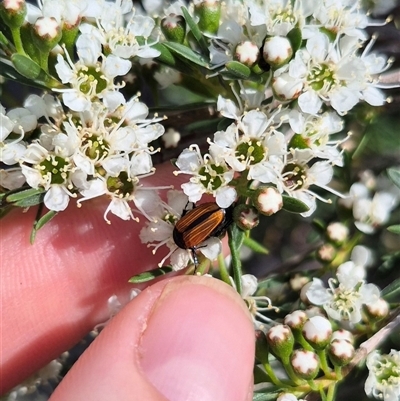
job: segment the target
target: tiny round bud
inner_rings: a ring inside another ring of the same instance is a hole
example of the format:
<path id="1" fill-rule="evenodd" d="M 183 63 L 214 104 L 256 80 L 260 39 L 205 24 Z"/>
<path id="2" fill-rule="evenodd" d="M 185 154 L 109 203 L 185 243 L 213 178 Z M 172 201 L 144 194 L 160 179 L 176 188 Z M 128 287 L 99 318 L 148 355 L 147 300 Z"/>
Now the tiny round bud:
<path id="1" fill-rule="evenodd" d="M 241 63 L 249 67 L 253 66 L 257 62 L 259 58 L 260 51 L 256 44 L 250 41 L 245 41 L 238 44 L 235 50 L 234 58 Z"/>
<path id="2" fill-rule="evenodd" d="M 284 320 L 284 324 L 288 325 L 292 330 L 295 329 L 302 329 L 302 328 L 304 324 L 308 319 L 308 317 L 306 313 L 302 310 L 297 310 L 285 316 Z"/>
<path id="3" fill-rule="evenodd" d="M 286 325 L 279 324 L 269 329 L 266 335 L 267 341 L 270 347 L 271 352 L 277 357 L 284 361 L 288 361 L 293 349 L 294 343 L 294 337 L 292 332 L 290 328 Z"/>
<path id="4" fill-rule="evenodd" d="M 329 320 L 324 317 L 320 316 L 313 316 L 304 324 L 303 328 L 302 333 L 304 337 L 311 346 L 316 349 L 324 349 L 328 344 L 330 340 L 332 333 L 332 326 Z"/>
<path id="5" fill-rule="evenodd" d="M 255 354 L 257 359 L 262 363 L 268 363 L 268 354 L 269 356 L 268 348 L 268 344 L 265 333 L 264 332 L 260 330 L 256 330 L 255 332 L 256 340 L 256 349 Z"/>
<path id="6" fill-rule="evenodd" d="M 342 329 L 340 329 L 335 331 L 334 331 L 331 338 L 331 342 L 335 340 L 341 340 L 350 342 L 352 345 L 354 342 L 354 337 L 352 333 L 350 331 Z"/>
<path id="7" fill-rule="evenodd" d="M 221 10 L 221 1 L 217 0 L 205 0 L 195 5 L 195 13 L 199 18 L 198 25 L 201 31 L 212 34 L 217 34 L 220 22 Z"/>
<path id="8" fill-rule="evenodd" d="M 344 243 L 348 238 L 349 234 L 349 229 L 343 224 L 339 222 L 335 222 L 330 224 L 329 224 L 326 230 L 326 232 L 328 239 L 335 243 L 339 245 Z"/>
<path id="9" fill-rule="evenodd" d="M 340 340 L 336 339 L 330 343 L 328 349 L 329 357 L 333 364 L 339 366 L 344 366 L 348 364 L 353 358 L 355 354 L 355 350 L 353 345 L 349 342 L 345 340 Z"/>
<path id="10" fill-rule="evenodd" d="M 316 256 L 319 261 L 323 263 L 328 263 L 332 261 L 334 261 L 333 260 L 337 254 L 336 249 L 332 244 L 327 243 L 319 247 L 316 252 Z"/>
<path id="11" fill-rule="evenodd" d="M 186 33 L 186 22 L 183 16 L 172 13 L 162 19 L 161 24 L 161 29 L 167 39 L 170 41 L 178 43 L 183 43 Z"/>
<path id="12" fill-rule="evenodd" d="M 303 379 L 307 380 L 311 380 L 315 378 L 319 371 L 319 361 L 317 356 L 314 352 L 305 350 L 295 350 L 291 357 L 291 364 L 296 375 Z"/>
<path id="13" fill-rule="evenodd" d="M 293 54 L 293 49 L 290 42 L 286 37 L 278 36 L 274 36 L 266 38 L 263 48 L 263 57 L 266 62 L 273 67 L 278 68 L 285 64 L 289 62 Z"/>
<path id="14" fill-rule="evenodd" d="M 234 208 L 233 216 L 234 220 L 239 227 L 243 230 L 250 230 L 257 226 L 259 222 L 259 215 L 257 209 L 249 205 L 245 204 L 240 204 Z"/>
<path id="15" fill-rule="evenodd" d="M 283 205 L 283 201 L 282 196 L 278 190 L 273 187 L 261 186 L 255 191 L 252 197 L 253 203 L 257 210 L 261 213 L 265 215 L 269 216 L 277 212 L 281 209 Z"/>
<path id="16" fill-rule="evenodd" d="M 18 28 L 22 26 L 25 20 L 25 17 L 27 13 L 27 6 L 25 0 L 4 0 L 0 5 L 0 15 L 7 26 L 11 28 Z"/>
<path id="17" fill-rule="evenodd" d="M 369 319 L 374 321 L 378 321 L 383 319 L 388 316 L 389 312 L 389 305 L 384 299 L 380 298 L 379 299 L 372 303 L 366 304 L 364 309 Z"/>
<path id="18" fill-rule="evenodd" d="M 307 296 L 307 293 L 309 289 L 313 283 L 313 281 L 308 281 L 301 289 L 300 294 L 300 298 L 302 302 L 306 305 L 310 305 L 311 303 L 309 300 Z"/>
<path id="19" fill-rule="evenodd" d="M 321 307 L 313 305 L 309 305 L 305 311 L 309 319 L 310 318 L 316 316 L 320 316 L 326 318 L 326 314 L 324 310 Z"/>
<path id="20" fill-rule="evenodd" d="M 309 277 L 296 273 L 298 274 L 296 274 L 290 278 L 290 285 L 293 291 L 300 291 L 303 287 L 306 284 L 310 281 Z"/>
<path id="21" fill-rule="evenodd" d="M 39 17 L 33 26 L 32 34 L 32 38 L 35 45 L 42 51 L 49 51 L 57 45 L 61 38 L 62 34 L 61 28 L 56 19 L 52 17 Z"/>
<path id="22" fill-rule="evenodd" d="M 285 73 L 279 76 L 274 78 L 272 82 L 272 88 L 274 93 L 278 99 L 283 101 L 288 100 L 293 100 L 299 97 L 301 93 L 303 87 L 303 83 L 299 82 L 296 84 L 294 84 L 293 80 L 287 77 Z"/>

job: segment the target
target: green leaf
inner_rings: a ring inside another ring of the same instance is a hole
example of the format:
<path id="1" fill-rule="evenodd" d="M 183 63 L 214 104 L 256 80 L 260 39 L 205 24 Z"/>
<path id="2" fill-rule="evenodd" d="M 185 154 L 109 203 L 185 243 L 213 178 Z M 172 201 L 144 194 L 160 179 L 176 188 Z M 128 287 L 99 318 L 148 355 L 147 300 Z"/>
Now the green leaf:
<path id="1" fill-rule="evenodd" d="M 293 54 L 301 47 L 302 39 L 302 34 L 301 29 L 297 28 L 293 28 L 292 30 L 288 32 L 287 37 L 290 42 L 293 49 Z"/>
<path id="2" fill-rule="evenodd" d="M 199 45 L 204 54 L 208 55 L 209 53 L 208 46 L 204 36 L 197 24 L 193 19 L 189 13 L 186 7 L 181 7 L 182 12 L 185 19 L 193 35 L 193 36 Z"/>
<path id="3" fill-rule="evenodd" d="M 156 59 L 161 62 L 169 66 L 174 66 L 176 65 L 176 61 L 174 57 L 170 51 L 161 43 L 157 43 L 152 46 L 154 48 L 159 51 L 160 51 L 160 54 Z"/>
<path id="4" fill-rule="evenodd" d="M 140 274 L 134 276 L 129 279 L 129 283 L 139 284 L 140 283 L 144 283 L 152 280 L 158 277 L 169 273 L 173 271 L 172 267 L 166 266 L 165 267 L 154 269 L 150 271 L 144 272 Z"/>
<path id="5" fill-rule="evenodd" d="M 39 77 L 41 71 L 41 67 L 29 57 L 18 53 L 14 53 L 11 57 L 11 61 L 12 61 L 15 68 L 20 74 L 29 79 L 34 80 Z"/>
<path id="6" fill-rule="evenodd" d="M 303 202 L 295 198 L 286 195 L 282 195 L 283 201 L 283 209 L 289 212 L 294 213 L 303 213 L 308 211 L 309 207 Z"/>
<path id="7" fill-rule="evenodd" d="M 392 232 L 392 233 L 400 235 L 400 224 L 396 225 L 394 225 L 387 227 L 388 231 Z"/>
<path id="8" fill-rule="evenodd" d="M 387 169 L 387 173 L 392 182 L 398 187 L 400 188 L 400 167 L 392 167 Z"/>
<path id="9" fill-rule="evenodd" d="M 8 203 L 20 207 L 28 207 L 33 206 L 39 204 L 43 202 L 44 194 L 45 190 L 42 188 L 35 189 L 30 187 L 29 189 L 24 189 L 20 191 L 16 192 L 12 192 L 12 193 L 5 196 L 3 203 Z"/>
<path id="10" fill-rule="evenodd" d="M 36 237 L 37 231 L 40 229 L 59 213 L 58 212 L 51 210 L 44 215 L 34 223 L 31 234 L 30 239 L 31 244 L 33 244 Z"/>
<path id="11" fill-rule="evenodd" d="M 225 66 L 229 74 L 233 76 L 237 79 L 247 79 L 250 77 L 251 73 L 251 69 L 247 66 L 237 61 L 230 61 L 225 64 Z M 223 72 L 221 72 L 221 75 L 223 75 Z"/>
<path id="12" fill-rule="evenodd" d="M 278 395 L 282 392 L 282 388 L 279 388 L 275 386 L 268 386 L 268 388 L 254 392 L 253 397 L 253 401 L 272 401 L 277 399 Z"/>
<path id="13" fill-rule="evenodd" d="M 243 244 L 252 250 L 257 253 L 265 254 L 265 255 L 269 253 L 269 250 L 261 244 L 253 239 L 247 236 L 246 235 L 243 241 Z"/>
<path id="14" fill-rule="evenodd" d="M 400 300 L 400 279 L 397 279 L 391 283 L 386 287 L 382 290 L 381 295 L 386 301 L 391 302 L 399 302 Z"/>
<path id="15" fill-rule="evenodd" d="M 179 56 L 183 59 L 191 62 L 195 64 L 203 67 L 208 68 L 208 64 L 201 55 L 198 54 L 193 51 L 188 47 L 182 44 L 171 42 L 166 42 L 162 44 L 174 53 Z"/>
<path id="16" fill-rule="evenodd" d="M 233 277 L 235 284 L 236 289 L 239 294 L 243 293 L 242 292 L 242 285 L 241 281 L 242 273 L 242 264 L 240 258 L 240 249 L 243 243 L 245 236 L 245 232 L 239 228 L 236 224 L 231 224 L 228 229 L 228 242 L 231 253 L 232 261 L 231 261 Z"/>

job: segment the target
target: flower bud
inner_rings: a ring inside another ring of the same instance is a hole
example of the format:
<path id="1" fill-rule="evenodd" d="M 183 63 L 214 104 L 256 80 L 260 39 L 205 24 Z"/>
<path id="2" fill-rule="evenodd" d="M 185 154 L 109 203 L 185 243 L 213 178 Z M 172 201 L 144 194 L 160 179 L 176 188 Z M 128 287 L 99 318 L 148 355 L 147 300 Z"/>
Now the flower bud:
<path id="1" fill-rule="evenodd" d="M 161 24 L 161 29 L 167 39 L 167 40 L 178 43 L 183 43 L 185 38 L 186 32 L 186 22 L 183 16 L 172 13 L 166 17 L 162 19 Z"/>
<path id="2" fill-rule="evenodd" d="M 319 361 L 317 356 L 314 352 L 305 350 L 299 350 L 294 351 L 291 357 L 291 364 L 296 375 L 303 379 L 307 380 L 311 380 L 315 378 L 319 371 Z"/>
<path id="3" fill-rule="evenodd" d="M 268 363 L 268 357 L 269 353 L 268 348 L 268 344 L 265 333 L 264 332 L 260 330 L 256 330 L 255 332 L 256 340 L 256 347 L 255 354 L 257 359 L 262 363 Z"/>
<path id="4" fill-rule="evenodd" d="M 286 37 L 278 36 L 271 37 L 266 37 L 263 48 L 263 57 L 266 62 L 274 68 L 278 68 L 289 62 L 293 54 L 293 49 L 290 42 Z"/>
<path id="5" fill-rule="evenodd" d="M 61 38 L 62 34 L 61 28 L 56 19 L 52 17 L 39 17 L 33 26 L 32 33 L 32 38 L 34 43 L 37 48 L 43 52 L 48 52 L 52 49 L 57 45 Z"/>
<path id="6" fill-rule="evenodd" d="M 6 25 L 12 29 L 18 28 L 22 26 L 25 20 L 25 17 L 27 13 L 27 8 L 25 0 L 4 0 L 0 5 L 0 15 Z"/>
<path id="7" fill-rule="evenodd" d="M 343 340 L 348 342 L 352 344 L 354 343 L 354 337 L 352 333 L 350 331 L 342 329 L 340 329 L 335 331 L 334 331 L 331 338 L 331 342 L 335 340 Z"/>
<path id="8" fill-rule="evenodd" d="M 332 326 L 329 320 L 321 316 L 313 316 L 304 324 L 303 328 L 302 333 L 307 342 L 315 349 L 323 350 L 328 344 L 330 340 L 332 333 Z"/>
<path id="9" fill-rule="evenodd" d="M 290 285 L 292 290 L 298 292 L 296 291 L 300 291 L 304 285 L 308 283 L 311 280 L 306 276 L 298 273 L 296 274 L 290 278 Z"/>
<path id="10" fill-rule="evenodd" d="M 289 100 L 293 100 L 299 97 L 302 91 L 303 83 L 299 82 L 295 85 L 294 82 L 287 74 L 282 74 L 282 75 L 275 77 L 272 82 L 272 88 L 274 93 L 278 99 L 284 101 Z"/>
<path id="11" fill-rule="evenodd" d="M 389 312 L 389 305 L 384 299 L 380 298 L 372 303 L 370 303 L 365 305 L 364 310 L 366 313 L 368 318 L 373 321 L 376 322 L 381 320 L 388 316 Z"/>
<path id="12" fill-rule="evenodd" d="M 297 310 L 285 316 L 284 320 L 284 324 L 289 326 L 292 330 L 296 329 L 300 329 L 301 330 L 304 324 L 308 319 L 308 317 L 306 313 L 302 310 Z"/>
<path id="13" fill-rule="evenodd" d="M 261 186 L 256 190 L 252 196 L 252 200 L 254 205 L 259 212 L 265 215 L 269 216 L 277 212 L 281 209 L 283 205 L 283 201 L 282 196 L 278 190 L 273 187 Z"/>
<path id="14" fill-rule="evenodd" d="M 349 229 L 343 224 L 338 222 L 334 222 L 334 223 L 329 224 L 326 230 L 326 233 L 329 240 L 338 245 L 340 245 L 344 243 L 348 238 L 349 234 Z"/>
<path id="15" fill-rule="evenodd" d="M 259 49 L 256 44 L 250 41 L 245 41 L 238 44 L 235 50 L 234 54 L 234 58 L 241 63 L 249 67 L 251 67 L 258 61 L 260 53 Z"/>
<path id="16" fill-rule="evenodd" d="M 217 0 L 205 0 L 195 5 L 195 13 L 199 18 L 198 25 L 201 31 L 211 34 L 216 34 L 218 30 L 220 22 L 221 10 L 221 1 Z"/>
<path id="17" fill-rule="evenodd" d="M 269 329 L 266 335 L 267 341 L 270 347 L 270 351 L 277 357 L 284 361 L 288 361 L 293 349 L 294 343 L 294 336 L 288 325 L 279 324 Z"/>
<path id="18" fill-rule="evenodd" d="M 353 358 L 355 354 L 355 350 L 353 345 L 349 341 L 336 339 L 329 344 L 328 350 L 328 354 L 330 359 L 334 365 L 339 366 L 344 366 L 348 364 Z"/>
<path id="19" fill-rule="evenodd" d="M 319 261 L 323 263 L 328 263 L 332 261 L 334 261 L 333 260 L 337 254 L 336 249 L 332 244 L 327 243 L 319 247 L 316 252 L 316 256 Z"/>
<path id="20" fill-rule="evenodd" d="M 234 208 L 233 216 L 234 220 L 239 227 L 243 230 L 251 230 L 259 224 L 259 215 L 257 209 L 249 205 L 245 204 L 240 204 Z"/>

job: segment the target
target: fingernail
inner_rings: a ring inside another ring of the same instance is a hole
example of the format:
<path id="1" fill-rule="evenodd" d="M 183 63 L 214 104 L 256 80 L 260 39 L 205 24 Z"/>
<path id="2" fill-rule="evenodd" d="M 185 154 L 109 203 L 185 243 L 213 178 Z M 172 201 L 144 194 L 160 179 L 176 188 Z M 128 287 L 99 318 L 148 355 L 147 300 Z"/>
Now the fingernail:
<path id="1" fill-rule="evenodd" d="M 254 356 L 254 330 L 243 303 L 226 284 L 211 278 L 183 277 L 167 284 L 154 306 L 149 316 L 146 328 L 142 335 L 139 352 L 141 367 L 148 380 L 168 399 L 176 401 L 198 400 L 205 401 L 242 401 L 247 399 L 252 375 Z"/>

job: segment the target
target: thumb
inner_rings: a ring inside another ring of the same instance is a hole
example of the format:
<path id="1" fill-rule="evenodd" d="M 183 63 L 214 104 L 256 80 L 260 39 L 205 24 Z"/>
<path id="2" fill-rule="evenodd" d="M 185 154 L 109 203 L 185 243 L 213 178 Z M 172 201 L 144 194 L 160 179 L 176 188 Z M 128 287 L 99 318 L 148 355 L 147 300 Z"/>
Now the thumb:
<path id="1" fill-rule="evenodd" d="M 251 320 L 245 305 L 233 289 L 220 281 L 207 277 L 182 276 L 159 282 L 147 288 L 116 316 L 81 357 L 54 392 L 51 401 L 76 400 L 105 400 L 188 401 L 246 401 L 251 399 L 251 388 L 254 357 L 254 332 Z"/>

